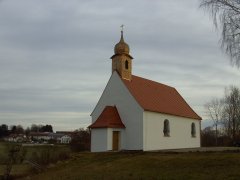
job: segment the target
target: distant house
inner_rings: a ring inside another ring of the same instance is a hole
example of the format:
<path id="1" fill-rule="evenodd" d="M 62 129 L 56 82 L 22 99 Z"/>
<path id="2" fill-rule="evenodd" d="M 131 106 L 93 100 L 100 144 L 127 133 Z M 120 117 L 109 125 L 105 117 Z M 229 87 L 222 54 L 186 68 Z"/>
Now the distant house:
<path id="1" fill-rule="evenodd" d="M 4 138 L 5 141 L 14 142 L 22 142 L 26 141 L 27 138 L 26 137 L 24 134 L 10 134 L 9 136 Z"/>
<path id="2" fill-rule="evenodd" d="M 62 143 L 67 144 L 71 142 L 71 136 L 67 134 L 62 133 L 58 133 L 42 132 L 31 132 L 30 135 L 33 140 L 35 140 L 47 142 L 50 140 L 55 140 L 55 142 L 60 143 Z"/>
<path id="3" fill-rule="evenodd" d="M 146 151 L 167 149 L 190 148 L 200 147 L 200 137 L 201 117 L 197 115 L 175 88 L 150 80 L 137 76 L 132 75 L 132 57 L 129 53 L 130 50 L 128 44 L 124 43 L 123 32 L 121 32 L 121 37 L 120 42 L 115 45 L 114 54 L 111 58 L 112 60 L 112 74 L 98 102 L 91 115 L 92 119 L 92 123 L 89 127 L 91 130 L 91 151 L 94 152 L 114 150 L 114 151 L 125 150 L 141 150 Z"/>
<path id="4" fill-rule="evenodd" d="M 75 133 L 72 131 L 56 131 L 56 134 L 63 134 L 71 136 Z"/>
<path id="5" fill-rule="evenodd" d="M 27 136 L 23 134 L 11 134 L 7 137 L 4 138 L 5 141 L 14 142 L 28 142 L 32 141 L 39 142 L 49 142 L 50 140 L 54 140 L 55 142 L 64 144 L 68 144 L 70 143 L 72 139 L 71 135 L 73 134 L 72 132 L 64 133 L 59 133 L 41 132 L 30 132 L 29 135 L 29 137 L 25 137 Z"/>
<path id="6" fill-rule="evenodd" d="M 65 144 L 69 144 L 70 143 L 72 139 L 71 136 L 67 135 L 63 135 L 60 139 L 60 143 Z"/>
<path id="7" fill-rule="evenodd" d="M 40 141 L 48 141 L 52 138 L 51 137 L 49 132 L 30 132 L 29 136 L 30 136 L 33 141 L 35 140 Z"/>

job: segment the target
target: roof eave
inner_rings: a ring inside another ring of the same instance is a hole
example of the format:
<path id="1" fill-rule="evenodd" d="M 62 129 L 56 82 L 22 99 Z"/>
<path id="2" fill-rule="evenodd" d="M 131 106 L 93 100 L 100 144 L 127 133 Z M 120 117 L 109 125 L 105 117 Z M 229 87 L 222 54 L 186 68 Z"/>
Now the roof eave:
<path id="1" fill-rule="evenodd" d="M 168 113 L 164 113 L 164 112 L 157 111 L 146 109 L 143 110 L 145 111 L 152 112 L 164 114 L 169 115 L 180 117 L 192 119 L 201 120 L 203 119 L 201 117 L 197 115 L 196 117 L 185 116 Z"/>
<path id="2" fill-rule="evenodd" d="M 93 127 L 89 126 L 88 127 L 88 128 L 93 129 L 107 128 L 119 128 L 124 129 L 127 127 L 123 126 L 91 126 Z"/>

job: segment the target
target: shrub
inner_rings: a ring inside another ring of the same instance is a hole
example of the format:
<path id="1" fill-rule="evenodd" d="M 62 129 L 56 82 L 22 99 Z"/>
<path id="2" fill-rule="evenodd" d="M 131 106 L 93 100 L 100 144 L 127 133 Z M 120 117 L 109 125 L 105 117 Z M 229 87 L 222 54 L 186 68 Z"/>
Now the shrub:
<path id="1" fill-rule="evenodd" d="M 29 160 L 39 164 L 42 165 L 48 165 L 52 163 L 56 163 L 56 162 L 65 160 L 69 158 L 70 157 L 69 150 L 62 147 L 57 147 L 47 146 L 49 147 L 45 147 L 41 148 L 37 153 L 36 151 L 32 152 L 32 155 Z"/>
<path id="2" fill-rule="evenodd" d="M 71 150 L 76 152 L 81 151 L 89 151 L 90 149 L 90 131 L 88 129 L 84 130 L 85 129 L 79 129 L 78 131 L 77 129 L 72 137 L 72 139 L 70 144 Z"/>

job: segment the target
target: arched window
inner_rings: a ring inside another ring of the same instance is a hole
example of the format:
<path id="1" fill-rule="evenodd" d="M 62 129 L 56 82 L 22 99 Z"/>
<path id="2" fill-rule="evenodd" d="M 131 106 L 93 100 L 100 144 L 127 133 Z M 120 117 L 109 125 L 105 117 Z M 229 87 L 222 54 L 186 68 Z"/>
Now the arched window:
<path id="1" fill-rule="evenodd" d="M 196 128 L 195 123 L 192 123 L 191 126 L 191 133 L 192 137 L 196 137 Z"/>
<path id="2" fill-rule="evenodd" d="M 125 69 L 129 69 L 128 68 L 129 65 L 127 60 L 125 60 Z"/>
<path id="3" fill-rule="evenodd" d="M 165 119 L 167 120 L 164 120 L 164 126 L 163 130 L 164 136 L 168 137 L 169 135 L 170 137 L 170 129 L 169 120 Z"/>

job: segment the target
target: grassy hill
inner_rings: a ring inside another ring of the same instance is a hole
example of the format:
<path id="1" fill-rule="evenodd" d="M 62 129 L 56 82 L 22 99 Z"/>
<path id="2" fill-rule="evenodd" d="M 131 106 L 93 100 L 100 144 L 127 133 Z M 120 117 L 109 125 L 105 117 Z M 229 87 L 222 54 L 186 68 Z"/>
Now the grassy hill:
<path id="1" fill-rule="evenodd" d="M 240 153 L 234 152 L 202 153 L 198 152 L 190 153 L 161 153 L 155 152 L 117 153 L 110 152 L 108 153 L 82 153 L 74 154 L 70 160 L 53 165 L 44 172 L 43 173 L 27 177 L 27 179 L 41 180 L 49 179 L 53 180 L 66 179 L 70 180 L 83 179 L 195 179 L 239 179 L 240 175 Z"/>
<path id="2" fill-rule="evenodd" d="M 11 175 L 15 178 L 21 179 L 48 180 L 48 179 L 55 180 L 64 179 L 68 180 L 85 179 L 151 179 L 205 179 L 239 179 L 240 175 L 240 152 L 203 152 L 181 153 L 144 152 L 123 152 L 91 153 L 87 152 L 81 153 L 71 153 L 65 146 L 47 147 L 40 147 L 27 147 L 27 154 L 26 158 L 30 158 L 35 152 L 41 154 L 40 152 L 50 152 L 51 159 L 52 158 L 62 151 L 70 154 L 70 159 L 51 164 L 46 167 L 45 171 L 38 174 L 36 172 L 29 164 L 22 164 L 14 165 Z M 6 160 L 7 155 L 5 150 L 6 144 L 0 142 L 0 177 L 4 173 L 5 166 L 2 161 Z M 46 156 L 38 156 L 42 158 Z"/>

